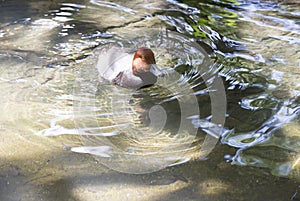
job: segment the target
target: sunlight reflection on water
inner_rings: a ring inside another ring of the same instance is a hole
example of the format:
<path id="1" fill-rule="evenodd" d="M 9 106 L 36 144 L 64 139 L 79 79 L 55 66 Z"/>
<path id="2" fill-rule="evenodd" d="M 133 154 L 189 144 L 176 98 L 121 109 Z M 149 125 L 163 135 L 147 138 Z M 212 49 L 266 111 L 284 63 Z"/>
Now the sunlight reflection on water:
<path id="1" fill-rule="evenodd" d="M 171 67 L 180 74 L 180 82 L 189 83 L 200 106 L 200 119 L 193 119 L 192 130 L 196 127 L 200 130 L 195 141 L 203 142 L 203 136 L 211 131 L 205 127 L 212 120 L 209 94 L 214 91 L 201 78 L 205 73 L 193 66 L 202 65 L 203 59 L 197 48 L 184 47 L 184 51 L 176 51 L 170 48 L 163 51 L 161 50 L 175 44 L 164 44 L 160 35 L 153 31 L 159 29 L 164 35 L 167 31 L 177 33 L 177 40 L 182 41 L 177 47 L 184 46 L 185 37 L 202 46 L 212 59 L 213 63 L 204 64 L 212 67 L 207 74 L 207 80 L 215 78 L 210 74 L 219 73 L 224 79 L 228 100 L 228 110 L 225 127 L 218 127 L 219 122 L 210 126 L 222 133 L 222 143 L 238 148 L 236 155 L 232 157 L 233 163 L 241 165 L 253 165 L 247 162 L 247 149 L 271 144 L 280 147 L 272 136 L 299 117 L 299 25 L 297 19 L 300 13 L 292 6 L 286 6 L 284 2 L 278 3 L 271 2 L 257 3 L 251 1 L 235 4 L 227 2 L 219 2 L 221 6 L 216 6 L 210 2 L 193 4 L 192 0 L 185 4 L 174 1 L 152 2 L 145 4 L 125 4 L 121 2 L 91 1 L 80 4 L 72 3 L 59 3 L 55 8 L 51 6 L 44 8 L 43 13 L 35 17 L 23 16 L 15 20 L 12 15 L 1 22 L 0 36 L 2 47 L 0 48 L 2 93 L 5 101 L 3 108 L 4 113 L 1 121 L 5 126 L 10 118 L 11 124 L 18 123 L 20 131 L 24 126 L 33 133 L 41 133 L 47 136 L 56 136 L 60 143 L 64 140 L 62 135 L 68 135 L 65 144 L 79 144 L 76 136 L 73 140 L 71 135 L 84 133 L 86 139 L 80 137 L 81 145 L 91 146 L 98 142 L 100 135 L 113 138 L 116 144 L 121 134 L 114 129 L 126 129 L 128 125 L 148 123 L 149 119 L 141 118 L 132 105 L 125 105 L 118 119 L 110 109 L 111 103 L 103 97 L 112 96 L 110 89 L 122 97 L 122 93 L 114 88 L 99 86 L 96 74 L 91 68 L 96 66 L 92 52 L 98 48 L 111 43 L 135 48 L 140 45 L 154 47 L 159 60 L 157 65 Z M 153 88 L 152 95 L 147 97 L 147 90 L 133 99 L 139 104 L 152 105 L 151 98 L 164 99 L 166 105 L 176 108 L 172 103 L 175 96 L 170 95 L 161 90 Z M 189 147 L 189 157 L 185 156 L 177 160 L 187 162 L 186 158 L 199 158 L 200 143 Z M 169 137 L 173 127 L 178 123 L 168 123 L 167 131 L 155 140 L 162 141 Z M 125 144 L 122 151 L 130 154 L 140 151 L 131 144 Z M 76 102 L 80 102 L 82 107 L 77 115 L 77 124 L 73 122 Z M 83 90 L 85 94 L 73 95 L 74 82 Z M 291 137 L 291 132 L 285 130 L 285 141 L 299 141 L 296 137 Z M 107 148 L 104 142 L 99 149 L 112 155 L 114 151 Z M 297 146 L 287 146 L 283 148 L 299 153 Z M 264 167 L 275 168 L 265 159 L 261 164 Z M 176 119 L 178 113 L 171 111 L 172 118 Z M 34 141 L 38 141 L 40 137 L 28 137 Z M 187 61 L 178 59 L 179 55 L 183 58 L 190 57 Z M 90 135 L 97 135 L 98 139 L 91 139 Z M 116 127 L 111 120 L 118 120 Z M 284 165 L 277 169 L 284 172 Z M 92 113 L 96 119 L 89 120 Z M 28 8 L 29 13 L 36 12 Z M 154 37 L 157 44 L 152 44 Z M 153 141 L 156 136 L 150 135 Z M 89 69 L 84 72 L 79 69 Z M 47 139 L 43 144 L 49 143 Z M 90 77 L 92 73 L 96 77 Z M 143 144 L 137 145 L 147 147 Z M 52 145 L 56 144 L 51 140 Z"/>

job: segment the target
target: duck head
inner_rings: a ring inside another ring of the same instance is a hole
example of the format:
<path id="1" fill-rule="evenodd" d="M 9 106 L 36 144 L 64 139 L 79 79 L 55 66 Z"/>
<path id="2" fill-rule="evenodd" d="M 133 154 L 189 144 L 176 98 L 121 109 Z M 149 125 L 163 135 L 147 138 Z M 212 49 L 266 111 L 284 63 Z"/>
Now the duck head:
<path id="1" fill-rule="evenodd" d="M 132 71 L 135 76 L 139 76 L 143 74 L 151 72 L 152 68 L 151 70 L 153 64 L 156 64 L 155 57 L 154 59 L 154 54 L 151 49 L 143 47 L 140 48 L 139 47 L 134 55 L 132 65 Z"/>
<path id="2" fill-rule="evenodd" d="M 132 74 L 135 76 L 139 77 L 142 81 L 143 85 L 142 87 L 144 87 L 152 85 L 157 81 L 157 74 L 158 76 L 157 70 L 155 65 L 156 63 L 153 51 L 151 49 L 144 47 L 142 47 L 137 49 L 136 53 L 134 55 L 132 63 Z"/>

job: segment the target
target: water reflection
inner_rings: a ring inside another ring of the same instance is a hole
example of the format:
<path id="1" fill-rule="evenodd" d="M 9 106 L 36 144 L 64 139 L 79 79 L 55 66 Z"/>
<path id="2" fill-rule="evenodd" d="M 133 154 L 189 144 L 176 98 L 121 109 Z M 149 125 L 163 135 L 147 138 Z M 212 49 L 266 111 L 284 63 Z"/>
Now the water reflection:
<path id="1" fill-rule="evenodd" d="M 219 136 L 215 133 L 221 133 L 221 142 L 229 146 L 228 150 L 224 148 L 221 155 L 226 155 L 226 159 L 234 164 L 269 168 L 274 175 L 285 176 L 299 179 L 299 78 L 299 3 L 292 1 L 191 1 L 156 1 L 139 4 L 116 1 L 73 1 L 68 3 L 61 1 L 5 1 L 1 3 L 0 38 L 0 73 L 2 105 L 1 126 L 0 130 L 5 143 L 1 146 L 1 157 L 5 158 L 14 155 L 25 157 L 24 149 L 27 155 L 41 149 L 41 155 L 63 148 L 83 153 L 93 153 L 109 160 L 116 156 L 129 157 L 159 148 L 156 144 L 166 146 L 170 145 L 170 141 L 175 140 L 179 144 L 173 144 L 178 153 L 182 150 L 188 154 L 175 158 L 166 157 L 175 154 L 171 151 L 161 157 L 175 165 L 200 157 L 204 136 Z M 169 67 L 179 74 L 179 83 L 188 83 L 199 105 L 200 117 L 190 116 L 188 130 L 197 130 L 197 136 L 191 140 L 193 145 L 183 148 L 190 139 L 188 135 L 183 135 L 179 139 L 170 133 L 178 130 L 180 115 L 178 101 L 174 100 L 184 92 L 180 91 L 175 95 L 169 95 L 168 90 L 155 87 L 135 92 L 125 104 L 119 106 L 120 111 L 111 112 L 111 102 L 105 98 L 114 95 L 120 101 L 127 93 L 110 86 L 98 86 L 97 72 L 90 68 L 96 65 L 94 51 L 112 42 L 115 45 L 136 47 L 141 45 L 152 47 L 157 51 L 160 66 Z M 216 73 L 220 74 L 225 84 L 227 103 L 227 110 L 225 128 L 218 125 L 223 122 L 213 121 L 213 110 L 221 111 L 225 108 L 211 107 L 213 99 L 210 95 L 218 90 L 208 83 L 216 79 Z M 210 56 L 212 63 L 204 63 L 201 53 L 182 42 L 176 47 L 184 47 L 185 51 L 174 53 L 172 48 L 162 40 L 165 33 L 176 33 L 180 42 L 187 38 L 203 48 Z M 159 105 L 167 112 L 163 113 L 160 107 L 154 107 L 152 112 L 160 112 L 160 116 L 167 114 L 171 116 L 166 123 L 150 121 L 152 105 Z M 133 126 L 147 130 L 151 128 L 154 135 L 138 134 Z M 198 69 L 198 65 L 211 66 L 209 71 Z M 121 151 L 113 148 L 107 144 L 121 147 Z M 177 58 L 198 58 L 183 61 Z M 73 95 L 74 89 L 81 93 Z M 216 160 L 213 155 L 208 157 L 212 160 Z M 154 37 L 156 44 L 152 44 Z M 74 111 L 76 119 L 74 124 Z"/>
<path id="2" fill-rule="evenodd" d="M 202 13 L 204 19 L 209 20 L 200 20 L 193 25 L 195 32 L 195 36 L 200 38 L 208 45 L 212 47 L 211 52 L 217 55 L 219 62 L 223 63 L 224 67 L 221 71 L 226 79 L 228 84 L 227 88 L 228 112 L 228 117 L 225 125 L 235 130 L 221 140 L 224 143 L 239 148 L 236 154 L 232 159 L 234 164 L 245 165 L 253 165 L 271 168 L 273 173 L 277 175 L 287 175 L 292 174 L 291 166 L 292 162 L 288 166 L 283 159 L 281 164 L 279 161 L 276 166 L 269 160 L 261 160 L 258 156 L 261 151 L 256 146 L 262 146 L 275 143 L 272 137 L 275 133 L 285 125 L 299 117 L 299 111 L 300 107 L 296 100 L 299 95 L 296 84 L 299 77 L 294 70 L 298 64 L 296 51 L 300 33 L 298 27 L 297 20 L 297 13 L 293 12 L 286 12 L 286 1 L 279 4 L 267 1 L 257 2 L 252 1 L 231 3 L 223 1 L 216 3 L 223 6 L 218 9 L 210 5 L 216 2 L 211 2 L 207 5 L 193 1 L 184 1 L 199 8 L 205 7 L 207 8 L 202 10 L 210 10 L 207 15 Z M 283 147 L 278 144 L 277 155 L 281 150 L 284 154 L 286 149 L 298 152 L 298 148 L 291 146 Z M 244 27 L 248 32 L 237 29 L 237 25 Z M 248 149 L 251 149 L 253 154 L 256 150 L 258 155 L 248 154 Z M 288 49 L 289 53 L 282 53 L 281 48 Z M 285 155 L 288 160 L 295 160 L 286 153 Z M 274 48 L 265 48 L 260 42 L 267 46 Z M 223 23 L 213 21 L 217 19 Z M 287 139 L 292 140 L 286 135 Z M 283 35 L 289 36 L 283 38 Z M 259 29 L 261 32 L 256 33 Z M 225 34 L 222 36 L 218 33 Z M 232 13 L 228 15 L 225 13 Z"/>

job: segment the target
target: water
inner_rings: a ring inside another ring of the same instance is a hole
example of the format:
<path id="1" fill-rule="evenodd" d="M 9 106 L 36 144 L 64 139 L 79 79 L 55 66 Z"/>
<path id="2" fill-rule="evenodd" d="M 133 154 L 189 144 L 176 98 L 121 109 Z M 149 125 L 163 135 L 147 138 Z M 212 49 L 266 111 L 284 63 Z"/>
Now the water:
<path id="1" fill-rule="evenodd" d="M 0 2 L 0 62 L 1 102 L 0 129 L 1 133 L 0 170 L 1 200 L 85 200 L 284 200 L 299 200 L 299 158 L 300 66 L 299 43 L 300 38 L 299 11 L 300 5 L 295 1 L 185 1 L 149 1 L 144 3 L 113 1 L 29 1 L 25 2 L 16 0 Z M 144 46 L 151 47 L 156 55 L 158 66 L 165 74 L 155 86 L 136 91 L 124 89 L 99 81 L 96 68 L 100 51 L 112 45 L 134 48 Z"/>

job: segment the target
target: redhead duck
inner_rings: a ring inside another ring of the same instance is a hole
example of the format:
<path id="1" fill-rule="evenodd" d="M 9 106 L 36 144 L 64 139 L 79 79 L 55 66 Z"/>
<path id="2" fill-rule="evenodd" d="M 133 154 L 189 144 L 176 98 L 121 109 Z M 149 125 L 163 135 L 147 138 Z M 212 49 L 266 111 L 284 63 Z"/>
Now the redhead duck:
<path id="1" fill-rule="evenodd" d="M 101 53 L 99 58 L 97 67 L 99 72 L 99 76 L 117 85 L 128 88 L 134 88 L 136 89 L 152 85 L 157 81 L 158 72 L 156 68 L 156 63 L 153 51 L 151 49 L 144 47 L 139 48 L 134 52 L 128 49 L 123 48 L 112 47 L 108 51 Z"/>

